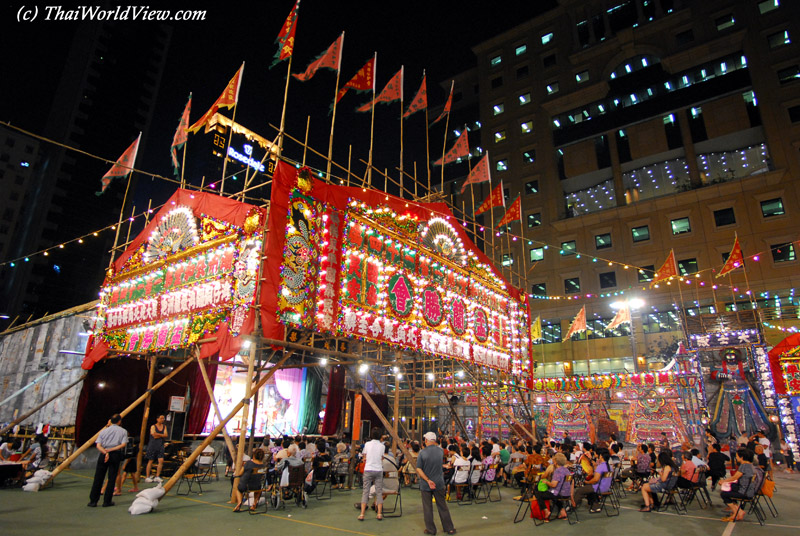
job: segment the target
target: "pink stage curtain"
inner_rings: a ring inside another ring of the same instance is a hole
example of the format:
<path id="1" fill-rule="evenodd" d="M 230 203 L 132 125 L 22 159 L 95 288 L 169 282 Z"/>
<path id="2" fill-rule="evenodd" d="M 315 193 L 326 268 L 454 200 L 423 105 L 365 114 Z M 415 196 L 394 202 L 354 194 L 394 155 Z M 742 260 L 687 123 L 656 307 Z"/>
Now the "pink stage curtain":
<path id="1" fill-rule="evenodd" d="M 283 369 L 276 371 L 274 376 L 277 389 L 280 396 L 284 399 L 289 401 L 290 405 L 285 414 L 285 419 L 292 427 L 293 431 L 297 431 L 299 427 L 299 412 L 302 402 L 301 398 L 303 385 L 302 379 L 303 369 Z"/>
<path id="2" fill-rule="evenodd" d="M 209 413 L 211 401 L 206 388 L 201 372 L 198 367 L 195 371 L 190 384 L 191 401 L 186 426 L 186 434 L 197 434 L 202 433 Z M 210 382 L 213 388 L 216 379 L 218 364 L 208 364 L 206 360 L 200 360 L 200 366 L 206 366 Z M 214 360 L 219 359 L 215 355 Z"/>

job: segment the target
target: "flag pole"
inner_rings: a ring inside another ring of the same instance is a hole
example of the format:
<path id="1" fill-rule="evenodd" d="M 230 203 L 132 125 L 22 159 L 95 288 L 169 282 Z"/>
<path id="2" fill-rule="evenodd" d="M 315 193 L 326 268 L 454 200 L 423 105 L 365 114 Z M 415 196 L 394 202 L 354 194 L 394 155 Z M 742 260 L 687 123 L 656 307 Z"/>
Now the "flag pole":
<path id="1" fill-rule="evenodd" d="M 345 32 L 342 32 L 341 39 L 341 48 L 339 53 L 335 86 L 334 100 L 332 114 L 327 160 L 326 171 L 326 175 L 330 181 L 332 157 L 332 150 L 334 131 L 336 113 L 341 69 L 341 60 L 343 48 L 344 36 Z M 350 155 L 348 158 L 348 184 L 349 186 L 350 172 Z M 352 146 L 350 146 L 350 152 L 352 152 Z"/>
<path id="2" fill-rule="evenodd" d="M 306 166 L 306 160 L 308 145 L 308 139 L 310 127 L 310 121 L 311 117 L 309 114 L 307 117 L 307 122 L 304 141 L 303 152 L 302 162 L 302 166 Z"/>
<path id="3" fill-rule="evenodd" d="M 374 53 L 372 86 L 371 113 L 370 142 L 368 161 L 368 167 L 367 171 L 368 175 L 368 188 L 371 188 L 373 157 L 374 128 L 375 106 L 375 84 L 377 69 L 377 52 Z"/>
<path id="4" fill-rule="evenodd" d="M 441 190 L 443 196 L 444 194 L 444 170 L 445 164 L 444 159 L 446 152 L 446 147 L 447 137 L 449 126 L 450 111 L 448 111 L 445 125 L 444 136 L 444 140 L 442 154 L 441 177 Z M 451 96 L 454 86 L 454 81 L 451 81 L 451 87 L 450 94 Z"/>
<path id="5" fill-rule="evenodd" d="M 224 188 L 225 184 L 227 163 L 228 161 L 227 152 L 231 142 L 235 121 L 236 113 L 238 105 L 238 95 L 242 80 L 245 62 L 243 62 L 239 76 L 236 93 L 231 122 L 231 127 L 230 127 L 228 140 L 223 155 L 223 166 L 221 184 L 219 194 L 224 195 Z"/>
<path id="6" fill-rule="evenodd" d="M 404 66 L 401 66 L 400 85 L 400 197 L 404 199 L 404 190 L 403 186 L 404 182 L 404 167 L 403 154 L 404 144 L 403 133 L 404 135 L 403 127 L 404 119 L 403 121 L 404 105 Z"/>
<path id="7" fill-rule="evenodd" d="M 415 159 L 414 164 L 414 200 L 416 201 L 418 198 L 418 184 L 417 179 L 418 181 L 417 172 L 417 163 Z"/>
<path id="8" fill-rule="evenodd" d="M 426 154 L 427 183 L 427 195 L 430 195 L 431 191 L 431 179 L 430 156 L 429 129 L 428 123 L 429 117 L 428 107 L 426 104 L 425 110 L 425 114 Z M 425 72 L 423 72 L 423 77 L 425 76 Z"/>
<path id="9" fill-rule="evenodd" d="M 116 229 L 114 244 L 111 253 L 109 265 L 110 270 L 113 266 L 114 260 L 120 234 L 121 224 L 122 224 L 123 214 L 127 200 L 132 176 L 134 171 L 135 164 L 138 153 L 139 146 L 141 139 L 142 133 L 141 130 L 137 140 L 136 150 L 134 156 L 131 160 L 131 168 L 128 174 L 128 179 L 124 195 L 118 223 Z"/>
<path id="10" fill-rule="evenodd" d="M 285 121 L 287 106 L 289 85 L 291 76 L 291 69 L 293 57 L 293 54 L 289 56 L 287 68 L 286 80 L 283 101 L 278 141 L 278 152 L 277 156 L 280 157 L 282 153 L 285 125 Z"/>
<path id="11" fill-rule="evenodd" d="M 350 144 L 349 147 L 348 158 L 347 173 L 347 177 L 346 186 L 350 186 L 351 171 L 352 149 L 352 144 Z"/>
<path id="12" fill-rule="evenodd" d="M 188 135 L 187 139 L 184 144 L 184 148 L 182 157 L 181 172 L 181 177 L 180 186 L 183 190 L 185 187 L 185 177 L 184 179 L 185 167 L 186 154 L 188 147 Z"/>

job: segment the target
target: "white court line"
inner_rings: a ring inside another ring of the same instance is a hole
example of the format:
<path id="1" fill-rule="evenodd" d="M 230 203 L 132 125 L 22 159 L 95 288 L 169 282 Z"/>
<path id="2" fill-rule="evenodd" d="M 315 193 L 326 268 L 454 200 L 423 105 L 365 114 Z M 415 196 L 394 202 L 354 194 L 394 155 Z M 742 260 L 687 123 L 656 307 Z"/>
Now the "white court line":
<path id="1" fill-rule="evenodd" d="M 652 511 L 653 514 L 665 515 L 682 518 L 700 519 L 718 521 L 722 518 L 716 517 L 712 517 L 688 515 L 680 515 L 670 512 L 662 512 Z M 787 528 L 800 529 L 800 525 L 787 525 L 765 522 L 763 527 L 772 527 Z M 625 509 L 639 511 L 636 507 L 620 506 L 620 509 Z M 729 522 L 730 531 L 732 532 L 733 528 L 731 525 L 735 525 L 737 523 Z M 722 536 L 730 536 L 730 532 L 728 532 L 728 528 L 726 528 L 726 532 Z M 749 526 L 751 523 L 746 521 L 738 523 L 744 523 Z"/>
<path id="2" fill-rule="evenodd" d="M 723 536 L 731 536 L 735 526 L 735 523 L 731 521 L 730 523 L 729 521 L 722 535 Z"/>

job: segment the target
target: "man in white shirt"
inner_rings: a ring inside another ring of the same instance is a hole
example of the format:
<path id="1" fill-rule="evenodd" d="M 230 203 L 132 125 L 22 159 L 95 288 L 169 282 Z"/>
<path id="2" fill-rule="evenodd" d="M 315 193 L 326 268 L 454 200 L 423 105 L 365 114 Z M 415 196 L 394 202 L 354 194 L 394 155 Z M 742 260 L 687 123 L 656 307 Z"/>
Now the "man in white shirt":
<path id="1" fill-rule="evenodd" d="M 369 499 L 370 489 L 374 484 L 375 488 L 375 500 L 378 520 L 382 520 L 383 500 L 383 464 L 382 462 L 385 450 L 384 444 L 380 442 L 381 432 L 379 428 L 373 428 L 371 434 L 371 440 L 363 446 L 362 452 L 365 462 L 363 477 L 363 487 L 361 505 L 361 512 L 358 518 L 362 522 L 364 519 L 365 513 Z"/>

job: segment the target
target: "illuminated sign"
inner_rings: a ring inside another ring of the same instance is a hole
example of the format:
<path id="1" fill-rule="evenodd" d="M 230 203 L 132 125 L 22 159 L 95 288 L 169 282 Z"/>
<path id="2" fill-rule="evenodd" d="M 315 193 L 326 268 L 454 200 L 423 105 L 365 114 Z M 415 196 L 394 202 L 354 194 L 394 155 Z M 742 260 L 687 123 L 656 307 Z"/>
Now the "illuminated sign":
<path id="1" fill-rule="evenodd" d="M 227 155 L 232 158 L 242 163 L 263 173 L 265 170 L 265 166 L 257 160 L 252 157 L 252 145 L 245 144 L 243 147 L 244 154 L 240 153 L 232 147 L 228 147 Z"/>

